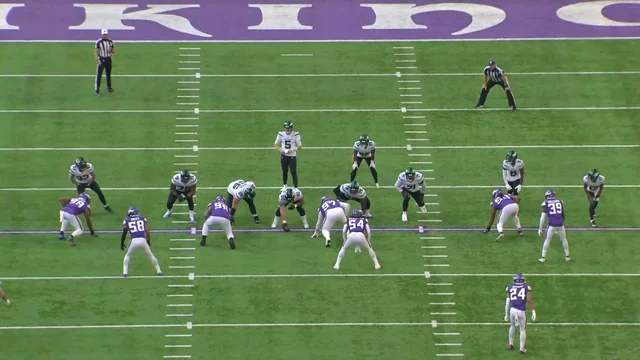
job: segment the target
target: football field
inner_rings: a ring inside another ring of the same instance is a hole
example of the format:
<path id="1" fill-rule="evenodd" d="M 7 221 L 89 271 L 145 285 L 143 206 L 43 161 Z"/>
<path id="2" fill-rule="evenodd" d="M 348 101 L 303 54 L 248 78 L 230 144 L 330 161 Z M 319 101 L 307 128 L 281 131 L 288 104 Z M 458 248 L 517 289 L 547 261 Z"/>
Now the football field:
<path id="1" fill-rule="evenodd" d="M 503 322 L 505 290 L 514 273 L 522 272 L 530 284 L 539 319 L 528 324 L 527 356 L 532 359 L 637 359 L 639 346 L 640 232 L 640 118 L 640 51 L 633 40 L 511 41 L 490 48 L 486 42 L 268 43 L 119 43 L 114 63 L 114 93 L 94 97 L 90 43 L 0 43 L 0 157 L 0 193 L 5 208 L 0 219 L 0 280 L 13 304 L 0 307 L 0 355 L 12 360 L 212 358 L 231 359 L 426 359 L 448 357 L 489 360 L 520 356 L 506 350 L 508 325 Z M 288 212 L 292 233 L 270 228 L 282 184 L 278 153 L 272 147 L 284 121 L 293 121 L 305 147 L 297 154 L 300 183 L 312 227 L 317 219 L 316 206 L 335 186 L 349 181 L 353 143 L 365 132 L 377 143 L 376 162 L 381 186 L 378 190 L 364 165 L 356 177 L 371 199 L 372 242 L 383 268 L 377 272 L 366 254 L 347 253 L 339 273 L 333 270 L 341 235 L 336 231 L 332 249 L 303 229 L 298 213 Z M 98 239 L 83 235 L 75 248 L 57 239 L 59 199 L 76 193 L 68 180 L 68 168 L 79 155 L 91 162 L 114 214 L 107 213 L 90 190 Z M 245 203 L 239 205 L 235 226 L 237 249 L 231 252 L 221 232 L 210 234 L 206 248 L 198 245 L 205 206 L 238 178 L 257 182 L 256 205 L 263 224 L 254 224 Z M 503 241 L 495 243 L 495 227 L 485 236 L 491 190 L 503 186 L 501 163 L 508 150 L 517 150 L 527 169 L 519 209 L 525 236 L 518 238 L 510 222 Z M 121 223 L 129 206 L 136 206 L 150 221 L 153 251 L 166 275 L 159 278 L 141 252 L 133 256 L 128 279 L 122 279 Z M 559 240 L 553 242 L 545 264 L 538 263 L 542 242 L 537 233 L 541 204 L 549 187 L 566 203 L 566 224 L 573 261 L 566 263 Z M 195 226 L 189 224 L 186 203 L 177 204 L 171 219 L 162 220 L 171 176 L 185 168 L 198 176 Z M 411 202 L 408 223 L 400 221 L 402 197 L 393 187 L 398 174 L 411 166 L 427 178 L 427 215 Z M 520 110 L 511 113 L 503 92 L 494 87 L 483 110 L 473 110 L 482 84 L 481 70 L 489 59 L 495 59 L 508 75 Z M 607 178 L 596 217 L 600 228 L 591 229 L 581 177 L 595 167 Z"/>

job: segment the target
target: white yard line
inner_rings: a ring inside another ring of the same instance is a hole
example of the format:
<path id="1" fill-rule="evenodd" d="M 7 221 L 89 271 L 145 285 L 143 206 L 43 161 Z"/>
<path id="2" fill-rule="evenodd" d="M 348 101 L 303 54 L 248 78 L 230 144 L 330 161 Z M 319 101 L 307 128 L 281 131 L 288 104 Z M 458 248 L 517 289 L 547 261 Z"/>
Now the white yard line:
<path id="1" fill-rule="evenodd" d="M 185 150 L 192 151 L 192 148 L 178 147 L 135 148 L 128 147 L 88 147 L 84 148 L 0 148 L 0 151 L 86 151 L 170 151 L 180 151 Z M 246 150 L 253 151 L 273 151 L 273 147 L 199 147 L 198 149 L 202 151 L 242 151 Z M 353 147 L 345 146 L 310 146 L 305 148 L 306 151 L 345 150 L 353 150 Z M 406 150 L 406 146 L 376 146 L 376 149 L 391 150 Z M 199 125 L 176 125 L 176 127 L 199 127 Z M 177 157 L 197 157 L 197 155 L 174 155 Z M 424 149 L 430 147 L 415 146 L 414 149 Z"/>

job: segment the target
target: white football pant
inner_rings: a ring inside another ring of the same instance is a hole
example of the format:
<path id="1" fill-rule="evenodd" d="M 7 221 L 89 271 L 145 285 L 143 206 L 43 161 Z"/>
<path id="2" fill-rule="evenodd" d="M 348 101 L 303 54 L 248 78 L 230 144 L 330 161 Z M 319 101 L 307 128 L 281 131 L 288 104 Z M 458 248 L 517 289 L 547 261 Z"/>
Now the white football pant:
<path id="1" fill-rule="evenodd" d="M 68 225 L 71 225 L 74 229 L 71 236 L 75 237 L 80 236 L 83 232 L 82 222 L 78 216 L 68 213 L 64 211 L 60 211 L 60 217 L 61 227 L 60 231 L 63 232 L 67 229 Z"/>
<path id="2" fill-rule="evenodd" d="M 346 221 L 345 213 L 342 208 L 332 208 L 327 211 L 323 226 L 322 227 L 322 233 L 326 240 L 330 240 L 330 232 L 334 225 L 339 221 L 342 227 Z"/>
<path id="3" fill-rule="evenodd" d="M 499 233 L 503 233 L 505 223 L 509 218 L 513 218 L 514 223 L 517 229 L 521 229 L 520 221 L 518 215 L 519 211 L 519 207 L 517 203 L 514 203 L 507 205 L 501 210 L 497 226 L 497 230 Z"/>
<path id="4" fill-rule="evenodd" d="M 161 271 L 158 261 L 153 254 L 145 238 L 133 238 L 127 250 L 123 263 L 123 274 L 128 274 L 128 267 L 131 256 L 133 252 L 138 250 L 142 250 L 151 262 L 155 269 L 157 273 L 160 273 Z"/>
<path id="5" fill-rule="evenodd" d="M 202 231 L 202 236 L 207 236 L 211 227 L 215 225 L 217 227 L 219 226 L 225 233 L 228 239 L 234 238 L 234 235 L 232 231 L 232 227 L 229 219 L 222 217 L 214 216 L 210 216 L 206 221 L 203 226 Z"/>
<path id="6" fill-rule="evenodd" d="M 381 267 L 377 259 L 376 254 L 372 248 L 364 233 L 356 232 L 352 232 L 347 235 L 347 238 L 341 249 L 339 253 L 335 264 L 334 269 L 339 269 L 341 262 L 345 255 L 347 250 L 352 247 L 362 248 L 366 250 L 374 263 L 374 266 L 377 270 Z"/>
<path id="7" fill-rule="evenodd" d="M 546 257 L 547 252 L 554 235 L 558 234 L 562 244 L 566 257 L 569 257 L 569 247 L 566 235 L 566 230 L 564 226 L 556 227 L 549 226 L 547 229 L 546 237 L 543 244 L 542 255 L 543 258 Z"/>
<path id="8" fill-rule="evenodd" d="M 509 344 L 513 346 L 513 342 L 517 325 L 519 325 L 520 329 L 520 350 L 525 350 L 526 336 L 526 322 L 527 320 L 525 311 L 519 310 L 512 307 L 510 310 L 510 313 Z"/>

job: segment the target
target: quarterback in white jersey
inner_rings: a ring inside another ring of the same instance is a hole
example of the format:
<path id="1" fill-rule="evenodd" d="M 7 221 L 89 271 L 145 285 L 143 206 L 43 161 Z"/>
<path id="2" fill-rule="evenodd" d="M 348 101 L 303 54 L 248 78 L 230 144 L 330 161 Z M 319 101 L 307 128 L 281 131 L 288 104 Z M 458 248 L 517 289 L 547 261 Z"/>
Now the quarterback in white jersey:
<path id="1" fill-rule="evenodd" d="M 361 208 L 364 213 L 365 217 L 373 217 L 370 213 L 370 209 L 371 205 L 370 201 L 366 193 L 365 189 L 359 186 L 358 182 L 352 180 L 352 182 L 339 185 L 332 190 L 339 201 L 344 202 L 351 200 L 356 201 L 361 204 Z"/>
<path id="2" fill-rule="evenodd" d="M 589 209 L 590 225 L 593 227 L 597 227 L 597 224 L 595 223 L 596 209 L 598 205 L 599 199 L 603 189 L 605 180 L 604 176 L 600 175 L 600 172 L 596 169 L 592 169 L 588 174 L 583 177 L 584 190 L 586 194 L 587 198 L 589 202 Z"/>
<path id="3" fill-rule="evenodd" d="M 0 282 L 0 298 L 4 301 L 6 305 L 10 305 L 10 301 L 4 292 L 1 286 L 2 284 L 1 280 Z"/>
<path id="4" fill-rule="evenodd" d="M 106 199 L 100 187 L 95 179 L 96 177 L 95 170 L 92 164 L 85 161 L 83 157 L 78 157 L 73 165 L 71 165 L 69 172 L 69 181 L 75 185 L 78 194 L 84 193 L 88 188 L 94 191 L 103 205 L 105 210 L 111 213 L 113 212 L 106 202 Z"/>
<path id="5" fill-rule="evenodd" d="M 289 232 L 290 228 L 287 222 L 285 214 L 285 206 L 290 210 L 296 209 L 302 219 L 304 228 L 309 228 L 309 226 L 305 211 L 303 207 L 304 203 L 304 198 L 302 193 L 298 188 L 287 187 L 280 192 L 278 199 L 278 207 L 275 213 L 275 216 L 271 228 L 276 228 L 281 218 L 282 218 L 282 227 L 285 232 Z"/>
<path id="6" fill-rule="evenodd" d="M 226 206 L 230 209 L 230 213 L 233 218 L 240 200 L 244 200 L 248 205 L 251 213 L 256 224 L 261 223 L 253 200 L 256 195 L 256 186 L 254 182 L 241 180 L 236 180 L 229 184 L 227 189 L 228 193 L 226 202 Z"/>
<path id="7" fill-rule="evenodd" d="M 330 232 L 334 224 L 338 222 L 345 223 L 346 219 L 346 214 L 348 214 L 350 210 L 350 206 L 348 203 L 344 203 L 337 200 L 332 200 L 327 196 L 323 196 L 318 211 L 318 220 L 312 238 L 316 238 L 320 230 L 325 239 L 325 246 L 330 248 L 331 241 L 330 236 Z"/>
<path id="8" fill-rule="evenodd" d="M 338 255 L 334 268 L 336 270 L 340 270 L 340 265 L 348 249 L 352 247 L 356 247 L 356 249 L 365 248 L 374 264 L 374 268 L 377 270 L 381 268 L 376 255 L 371 245 L 371 230 L 368 223 L 368 219 L 364 218 L 364 215 L 361 210 L 355 209 L 352 213 L 351 217 L 348 219 L 343 228 L 343 245 Z"/>
<path id="9" fill-rule="evenodd" d="M 288 121 L 283 124 L 283 131 L 279 132 L 274 143 L 274 147 L 281 155 L 281 162 L 283 185 L 283 189 L 287 187 L 288 179 L 288 173 L 290 168 L 294 188 L 298 188 L 297 165 L 297 151 L 302 150 L 302 145 L 300 133 L 293 130 L 294 126 L 292 122 Z"/>
<path id="10" fill-rule="evenodd" d="M 404 222 L 408 221 L 407 216 L 407 212 L 410 199 L 412 197 L 419 207 L 422 213 L 428 213 L 425 205 L 424 198 L 426 191 L 426 184 L 423 175 L 419 172 L 415 171 L 412 167 L 408 167 L 404 172 L 400 173 L 394 187 L 403 195 L 402 214 L 402 221 Z"/>
<path id="11" fill-rule="evenodd" d="M 162 218 L 166 219 L 172 215 L 172 209 L 176 200 L 181 202 L 186 200 L 188 204 L 190 222 L 195 224 L 195 215 L 193 197 L 195 195 L 197 187 L 197 179 L 195 175 L 190 173 L 188 170 L 184 170 L 179 173 L 174 175 L 171 180 L 170 191 L 167 202 L 167 211 Z"/>
<path id="12" fill-rule="evenodd" d="M 360 136 L 359 140 L 354 143 L 353 152 L 353 163 L 350 181 L 352 182 L 355 180 L 357 172 L 363 160 L 366 162 L 370 170 L 376 186 L 378 188 L 380 187 L 378 181 L 378 175 L 374 160 L 375 160 L 376 146 L 374 141 L 370 140 L 369 136 L 365 132 Z"/>
<path id="13" fill-rule="evenodd" d="M 508 194 L 513 195 L 517 195 L 521 192 L 522 186 L 524 179 L 524 162 L 520 159 L 518 159 L 518 153 L 512 150 L 507 153 L 502 165 L 502 171 L 504 184 Z"/>

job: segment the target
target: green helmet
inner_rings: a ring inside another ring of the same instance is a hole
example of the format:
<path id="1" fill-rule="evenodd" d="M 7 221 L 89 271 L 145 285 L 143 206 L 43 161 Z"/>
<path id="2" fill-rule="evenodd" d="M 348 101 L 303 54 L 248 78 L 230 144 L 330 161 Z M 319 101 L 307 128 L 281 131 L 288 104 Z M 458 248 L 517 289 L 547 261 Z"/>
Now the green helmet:
<path id="1" fill-rule="evenodd" d="M 405 177 L 406 175 L 407 180 L 411 181 L 415 179 L 416 174 L 415 170 L 411 167 L 408 167 L 405 172 Z"/>
<path id="2" fill-rule="evenodd" d="M 353 181 L 349 183 L 350 187 L 350 192 L 354 194 L 358 192 L 360 187 L 357 181 Z"/>
<path id="3" fill-rule="evenodd" d="M 293 124 L 291 121 L 286 121 L 285 123 L 284 121 L 283 127 L 285 131 L 285 133 L 290 134 L 293 130 L 294 125 Z"/>
<path id="4" fill-rule="evenodd" d="M 83 170 L 87 168 L 87 164 L 83 157 L 77 157 L 75 161 L 76 166 L 81 170 Z"/>
<path id="5" fill-rule="evenodd" d="M 595 182 L 598 178 L 600 176 L 600 172 L 596 169 L 591 169 L 587 174 L 590 180 Z"/>
<path id="6" fill-rule="evenodd" d="M 511 150 L 506 154 L 505 159 L 512 164 L 514 164 L 518 157 L 518 153 L 516 151 L 512 150 Z"/>
<path id="7" fill-rule="evenodd" d="M 368 135 L 365 133 L 364 133 L 360 136 L 359 141 L 359 143 L 365 146 L 365 147 L 368 146 L 370 140 Z"/>
<path id="8" fill-rule="evenodd" d="M 180 172 L 180 177 L 181 181 L 186 183 L 190 179 L 191 175 L 189 171 L 185 169 Z"/>

